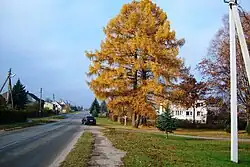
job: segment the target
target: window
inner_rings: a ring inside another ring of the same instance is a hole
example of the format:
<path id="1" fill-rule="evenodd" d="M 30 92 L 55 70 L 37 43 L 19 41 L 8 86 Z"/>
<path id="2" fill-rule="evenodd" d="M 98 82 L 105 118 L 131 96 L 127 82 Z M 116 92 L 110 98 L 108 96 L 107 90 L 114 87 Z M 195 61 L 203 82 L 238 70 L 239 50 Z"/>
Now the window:
<path id="1" fill-rule="evenodd" d="M 190 112 L 190 115 L 192 115 L 192 112 Z"/>
<path id="2" fill-rule="evenodd" d="M 188 116 L 189 115 L 189 111 L 186 111 L 186 115 Z"/>
<path id="3" fill-rule="evenodd" d="M 202 111 L 201 114 L 202 117 L 204 115 Z"/>
<path id="4" fill-rule="evenodd" d="M 205 120 L 201 121 L 204 123 L 205 123 Z"/>
<path id="5" fill-rule="evenodd" d="M 198 116 L 202 115 L 201 114 L 198 110 L 197 115 Z"/>
<path id="6" fill-rule="evenodd" d="M 178 111 L 176 111 L 176 115 L 178 115 Z"/>
<path id="7" fill-rule="evenodd" d="M 201 106 L 199 102 L 198 104 L 197 102 L 196 107 L 200 107 Z"/>

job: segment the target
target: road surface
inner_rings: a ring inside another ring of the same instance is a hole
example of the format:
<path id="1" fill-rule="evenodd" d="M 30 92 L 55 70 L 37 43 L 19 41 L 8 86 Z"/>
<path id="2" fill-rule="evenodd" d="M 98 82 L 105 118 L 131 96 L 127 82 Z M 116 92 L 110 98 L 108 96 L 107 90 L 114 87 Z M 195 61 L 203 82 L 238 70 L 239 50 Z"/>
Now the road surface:
<path id="1" fill-rule="evenodd" d="M 83 131 L 83 127 L 81 124 L 81 118 L 88 113 L 81 112 L 77 114 L 68 114 L 68 118 L 55 123 L 32 127 L 20 130 L 7 132 L 0 132 L 0 167 L 46 167 L 51 165 L 58 157 L 74 138 L 76 136 Z"/>

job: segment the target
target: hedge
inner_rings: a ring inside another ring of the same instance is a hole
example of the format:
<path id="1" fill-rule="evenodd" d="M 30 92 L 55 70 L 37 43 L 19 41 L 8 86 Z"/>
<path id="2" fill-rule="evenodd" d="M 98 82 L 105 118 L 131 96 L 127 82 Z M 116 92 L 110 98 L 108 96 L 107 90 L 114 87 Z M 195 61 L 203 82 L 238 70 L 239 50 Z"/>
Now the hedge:
<path id="1" fill-rule="evenodd" d="M 197 123 L 193 124 L 191 121 L 185 120 L 178 120 L 177 123 L 177 127 L 179 128 L 196 129 L 226 129 L 230 123 L 229 121 L 229 123 L 225 122 L 224 123 L 222 122 L 214 124 L 203 124 Z M 238 119 L 238 130 L 245 130 L 246 126 L 246 121 L 242 119 Z"/>
<path id="2" fill-rule="evenodd" d="M 23 122 L 27 121 L 27 113 L 23 111 L 17 111 L 13 109 L 9 110 L 11 109 L 6 109 L 0 108 L 0 124 L 6 124 L 10 123 Z"/>

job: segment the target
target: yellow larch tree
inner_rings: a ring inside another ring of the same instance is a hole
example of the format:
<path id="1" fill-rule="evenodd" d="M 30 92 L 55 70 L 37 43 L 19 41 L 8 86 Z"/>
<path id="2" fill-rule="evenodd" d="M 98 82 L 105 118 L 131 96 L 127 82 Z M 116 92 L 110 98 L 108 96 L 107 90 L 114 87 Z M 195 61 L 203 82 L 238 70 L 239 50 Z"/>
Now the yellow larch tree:
<path id="1" fill-rule="evenodd" d="M 184 39 L 180 40 L 176 39 L 175 31 L 170 28 L 170 23 L 165 12 L 155 4 L 149 0 L 143 0 L 139 1 L 133 1 L 129 4 L 125 4 L 118 15 L 109 21 L 108 25 L 103 29 L 106 36 L 105 40 L 101 42 L 101 49 L 94 52 L 86 52 L 86 56 L 91 60 L 88 75 L 93 77 L 89 82 L 89 86 L 97 97 L 101 99 L 107 99 L 109 110 L 116 110 L 125 105 L 132 112 L 133 120 L 138 120 L 143 116 L 156 115 L 155 108 L 162 101 L 168 98 L 171 87 L 174 81 L 178 76 L 180 67 L 183 61 L 177 57 L 179 51 L 179 47 L 184 44 Z"/>

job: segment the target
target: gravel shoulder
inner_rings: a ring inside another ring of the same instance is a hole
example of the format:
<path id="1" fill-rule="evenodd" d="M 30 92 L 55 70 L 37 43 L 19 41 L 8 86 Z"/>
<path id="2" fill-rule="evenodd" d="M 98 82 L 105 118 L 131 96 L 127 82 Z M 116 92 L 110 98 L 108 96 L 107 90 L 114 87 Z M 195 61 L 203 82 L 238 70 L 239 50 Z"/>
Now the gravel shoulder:
<path id="1" fill-rule="evenodd" d="M 121 159 L 125 156 L 126 153 L 120 150 L 115 148 L 109 140 L 105 137 L 101 131 L 101 130 L 105 129 L 104 128 L 96 126 L 88 126 L 84 129 L 87 131 L 92 133 L 94 137 L 95 138 L 94 143 L 92 154 L 90 161 L 88 165 L 90 167 L 115 167 L 124 166 L 124 165 Z"/>

